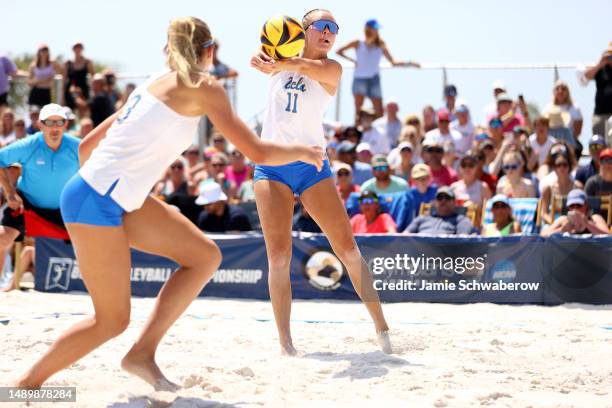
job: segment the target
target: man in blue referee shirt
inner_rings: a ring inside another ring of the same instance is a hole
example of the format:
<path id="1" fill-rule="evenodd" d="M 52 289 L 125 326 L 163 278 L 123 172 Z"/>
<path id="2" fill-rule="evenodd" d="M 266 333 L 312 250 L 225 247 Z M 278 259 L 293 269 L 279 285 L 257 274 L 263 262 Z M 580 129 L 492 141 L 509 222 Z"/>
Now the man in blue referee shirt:
<path id="1" fill-rule="evenodd" d="M 78 147 L 81 140 L 66 133 L 67 118 L 63 107 L 56 104 L 48 104 L 41 109 L 39 117 L 40 132 L 12 144 L 0 150 L 0 182 L 8 203 L 3 215 L 0 228 L 0 265 L 4 265 L 4 259 L 7 251 L 15 240 L 24 234 L 24 218 L 21 212 L 24 208 L 35 212 L 43 218 L 64 228 L 60 210 L 60 196 L 65 184 L 79 170 Z M 16 162 L 22 165 L 22 173 L 17 182 L 16 188 L 10 183 L 7 168 Z M 12 283 L 2 291 L 14 289 L 14 283 Z"/>

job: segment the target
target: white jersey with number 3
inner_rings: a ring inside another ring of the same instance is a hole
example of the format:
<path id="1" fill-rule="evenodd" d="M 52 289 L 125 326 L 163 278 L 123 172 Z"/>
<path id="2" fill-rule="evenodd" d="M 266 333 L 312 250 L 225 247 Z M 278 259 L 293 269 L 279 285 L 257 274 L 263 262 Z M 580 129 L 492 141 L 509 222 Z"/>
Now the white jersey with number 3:
<path id="1" fill-rule="evenodd" d="M 269 95 L 264 118 L 261 139 L 284 143 L 294 143 L 325 148 L 326 144 L 323 127 L 323 118 L 328 105 L 333 97 L 324 89 L 320 83 L 302 74 L 282 71 L 271 77 L 269 87 Z"/>

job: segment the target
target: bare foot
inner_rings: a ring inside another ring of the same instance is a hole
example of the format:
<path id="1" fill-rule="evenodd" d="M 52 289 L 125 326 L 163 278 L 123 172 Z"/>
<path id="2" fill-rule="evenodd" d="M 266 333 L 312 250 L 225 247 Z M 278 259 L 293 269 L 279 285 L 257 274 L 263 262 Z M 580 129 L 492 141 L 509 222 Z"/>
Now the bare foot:
<path id="1" fill-rule="evenodd" d="M 393 352 L 388 330 L 384 330 L 386 331 L 377 331 L 377 339 L 378 343 L 382 350 L 385 354 L 392 354 Z"/>
<path id="2" fill-rule="evenodd" d="M 16 289 L 16 287 L 12 278 L 10 282 L 6 287 L 0 288 L 0 292 L 8 292 Z"/>
<path id="3" fill-rule="evenodd" d="M 291 341 L 288 342 L 284 344 L 281 344 L 281 355 L 286 356 L 295 356 L 298 354 Z"/>
<path id="4" fill-rule="evenodd" d="M 180 386 L 172 382 L 165 377 L 154 360 L 154 358 L 141 354 L 130 352 L 122 359 L 121 364 L 122 369 L 133 375 L 137 376 L 146 382 L 152 385 L 156 391 L 164 391 L 175 392 L 180 389 Z"/>

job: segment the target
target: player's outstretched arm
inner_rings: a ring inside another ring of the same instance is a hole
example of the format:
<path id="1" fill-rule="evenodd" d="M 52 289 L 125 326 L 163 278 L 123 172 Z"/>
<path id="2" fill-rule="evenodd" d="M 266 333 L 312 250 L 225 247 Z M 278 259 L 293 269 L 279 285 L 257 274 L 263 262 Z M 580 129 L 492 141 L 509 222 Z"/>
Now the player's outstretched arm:
<path id="1" fill-rule="evenodd" d="M 282 145 L 267 141 L 260 140 L 235 113 L 232 109 L 224 89 L 216 82 L 204 85 L 208 87 L 205 100 L 205 112 L 219 131 L 247 157 L 257 164 L 272 165 L 281 165 L 296 161 L 302 161 L 316 166 L 319 171 L 323 164 L 323 150 L 319 147 L 312 147 L 295 144 Z"/>

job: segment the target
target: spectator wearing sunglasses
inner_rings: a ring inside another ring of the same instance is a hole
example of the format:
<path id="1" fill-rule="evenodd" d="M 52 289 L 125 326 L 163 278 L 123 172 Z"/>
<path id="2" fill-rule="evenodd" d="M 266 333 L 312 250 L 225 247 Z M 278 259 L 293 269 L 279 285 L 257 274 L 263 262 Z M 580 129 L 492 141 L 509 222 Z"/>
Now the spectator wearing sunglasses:
<path id="1" fill-rule="evenodd" d="M 479 179 L 478 170 L 479 162 L 477 157 L 469 155 L 470 156 L 464 156 L 460 161 L 460 169 L 461 179 L 451 185 L 451 188 L 455 194 L 457 200 L 463 204 L 474 204 L 481 208 L 483 202 L 492 196 L 487 184 Z"/>
<path id="2" fill-rule="evenodd" d="M 588 196 L 600 196 L 612 194 L 612 148 L 606 148 L 599 153 L 600 167 L 599 174 L 593 176 L 589 178 L 585 186 L 585 191 Z"/>
<path id="3" fill-rule="evenodd" d="M 355 40 L 339 48 L 337 54 L 355 64 L 354 76 L 352 89 L 354 97 L 356 117 L 358 116 L 363 104 L 365 98 L 369 98 L 374 106 L 375 112 L 377 118 L 383 116 L 383 111 L 382 92 L 380 78 L 380 61 L 383 56 L 390 62 L 392 66 L 415 67 L 421 67 L 418 63 L 412 62 L 396 61 L 392 56 L 385 43 L 379 33 L 381 27 L 377 20 L 371 19 L 366 22 L 364 30 L 365 40 Z M 351 48 L 355 50 L 355 58 L 349 57 L 344 53 Z"/>
<path id="4" fill-rule="evenodd" d="M 199 185 L 199 191 L 202 191 L 204 185 L 211 182 L 216 182 L 221 186 L 224 193 L 229 197 L 234 197 L 237 190 L 235 184 L 226 177 L 226 172 L 229 162 L 227 155 L 223 153 L 217 152 L 211 158 L 208 167 L 208 178 L 204 179 Z"/>
<path id="5" fill-rule="evenodd" d="M 552 224 L 554 220 L 551 203 L 553 198 L 559 196 L 565 196 L 571 191 L 578 188 L 571 174 L 575 165 L 575 161 L 572 154 L 566 154 L 561 153 L 553 155 L 549 155 L 546 162 L 547 166 L 552 167 L 556 176 L 554 180 L 544 186 L 542 190 L 542 199 L 541 212 L 542 220 L 547 224 Z"/>
<path id="6" fill-rule="evenodd" d="M 599 173 L 600 165 L 600 153 L 607 147 L 606 142 L 604 137 L 600 135 L 593 135 L 589 141 L 589 151 L 591 158 L 590 163 L 578 167 L 575 177 L 576 182 L 579 188 L 584 188 L 588 179 L 593 176 Z"/>
<path id="7" fill-rule="evenodd" d="M 351 193 L 362 191 L 358 184 L 353 183 L 352 168 L 348 164 L 344 163 L 340 163 L 336 165 L 335 173 L 336 175 L 336 186 L 341 199 L 344 205 L 346 205 L 346 202 L 349 197 Z"/>
<path id="8" fill-rule="evenodd" d="M 184 157 L 179 157 L 169 166 L 165 177 L 154 189 L 154 194 L 161 197 L 167 204 L 175 206 L 186 217 L 195 224 L 202 209 L 195 204 L 196 192 L 196 186 L 187 176 L 187 161 Z"/>
<path id="9" fill-rule="evenodd" d="M 571 167 L 574 169 L 576 161 L 573 150 L 565 141 L 557 141 L 552 146 L 543 164 L 538 167 L 537 172 L 537 176 L 534 180 L 539 180 L 539 192 L 542 193 L 545 187 L 551 185 L 557 181 L 557 174 L 555 171 L 554 162 L 556 157 L 560 155 L 566 158 L 571 163 Z"/>
<path id="10" fill-rule="evenodd" d="M 0 265 L 3 265 L 5 255 L 15 239 L 24 234 L 24 218 L 21 212 L 24 208 L 35 212 L 43 218 L 63 228 L 63 223 L 59 208 L 60 196 L 64 185 L 79 169 L 78 147 L 81 140 L 66 133 L 66 113 L 62 105 L 50 104 L 43 107 L 39 117 L 41 131 L 31 136 L 18 141 L 0 150 L 0 180 L 8 205 L 3 215 L 0 237 Z M 22 174 L 15 187 L 10 181 L 7 168 L 16 162 L 22 166 Z M 6 289 L 14 289 L 12 285 Z"/>
<path id="11" fill-rule="evenodd" d="M 508 197 L 502 194 L 498 194 L 491 199 L 491 208 L 493 219 L 492 223 L 488 223 L 484 225 L 482 233 L 483 236 L 492 237 L 509 236 L 508 235 L 521 233 L 521 226 L 519 222 L 513 219 L 511 206 Z"/>
<path id="12" fill-rule="evenodd" d="M 575 189 L 568 194 L 566 205 L 568 209 L 567 215 L 563 215 L 553 222 L 553 224 L 542 230 L 541 235 L 547 237 L 559 233 L 567 233 L 575 235 L 589 234 L 600 235 L 611 235 L 606 222 L 600 214 L 591 214 L 585 192 L 579 189 Z"/>
<path id="13" fill-rule="evenodd" d="M 475 233 L 475 230 L 470 220 L 464 215 L 456 213 L 455 202 L 455 196 L 451 188 L 445 186 L 438 189 L 430 214 L 416 217 L 411 223 L 404 232 L 408 234 L 450 235 L 464 234 L 466 235 Z"/>
<path id="14" fill-rule="evenodd" d="M 439 186 L 449 186 L 454 182 L 458 180 L 458 177 L 455 171 L 450 167 L 443 164 L 442 159 L 444 154 L 444 150 L 441 144 L 437 141 L 432 139 L 428 140 L 426 139 L 423 144 L 423 161 L 429 166 L 432 176 L 433 183 Z"/>
<path id="15" fill-rule="evenodd" d="M 500 179 L 497 185 L 497 194 L 503 194 L 511 198 L 521 198 L 536 197 L 536 191 L 532 181 L 523 177 L 525 166 L 525 162 L 519 151 L 514 150 L 505 154 L 502 161 L 502 170 L 505 176 Z"/>
<path id="16" fill-rule="evenodd" d="M 408 185 L 407 181 L 397 176 L 391 174 L 391 169 L 385 155 L 375 155 L 372 159 L 371 164 L 374 177 L 368 180 L 361 185 L 361 189 L 372 191 L 378 194 L 388 194 L 407 191 L 408 189 Z"/>
<path id="17" fill-rule="evenodd" d="M 350 219 L 352 228 L 354 234 L 379 233 L 393 233 L 397 232 L 397 227 L 392 217 L 388 214 L 381 211 L 380 207 L 378 194 L 374 191 L 364 190 L 359 197 L 360 213 L 355 215 Z"/>

